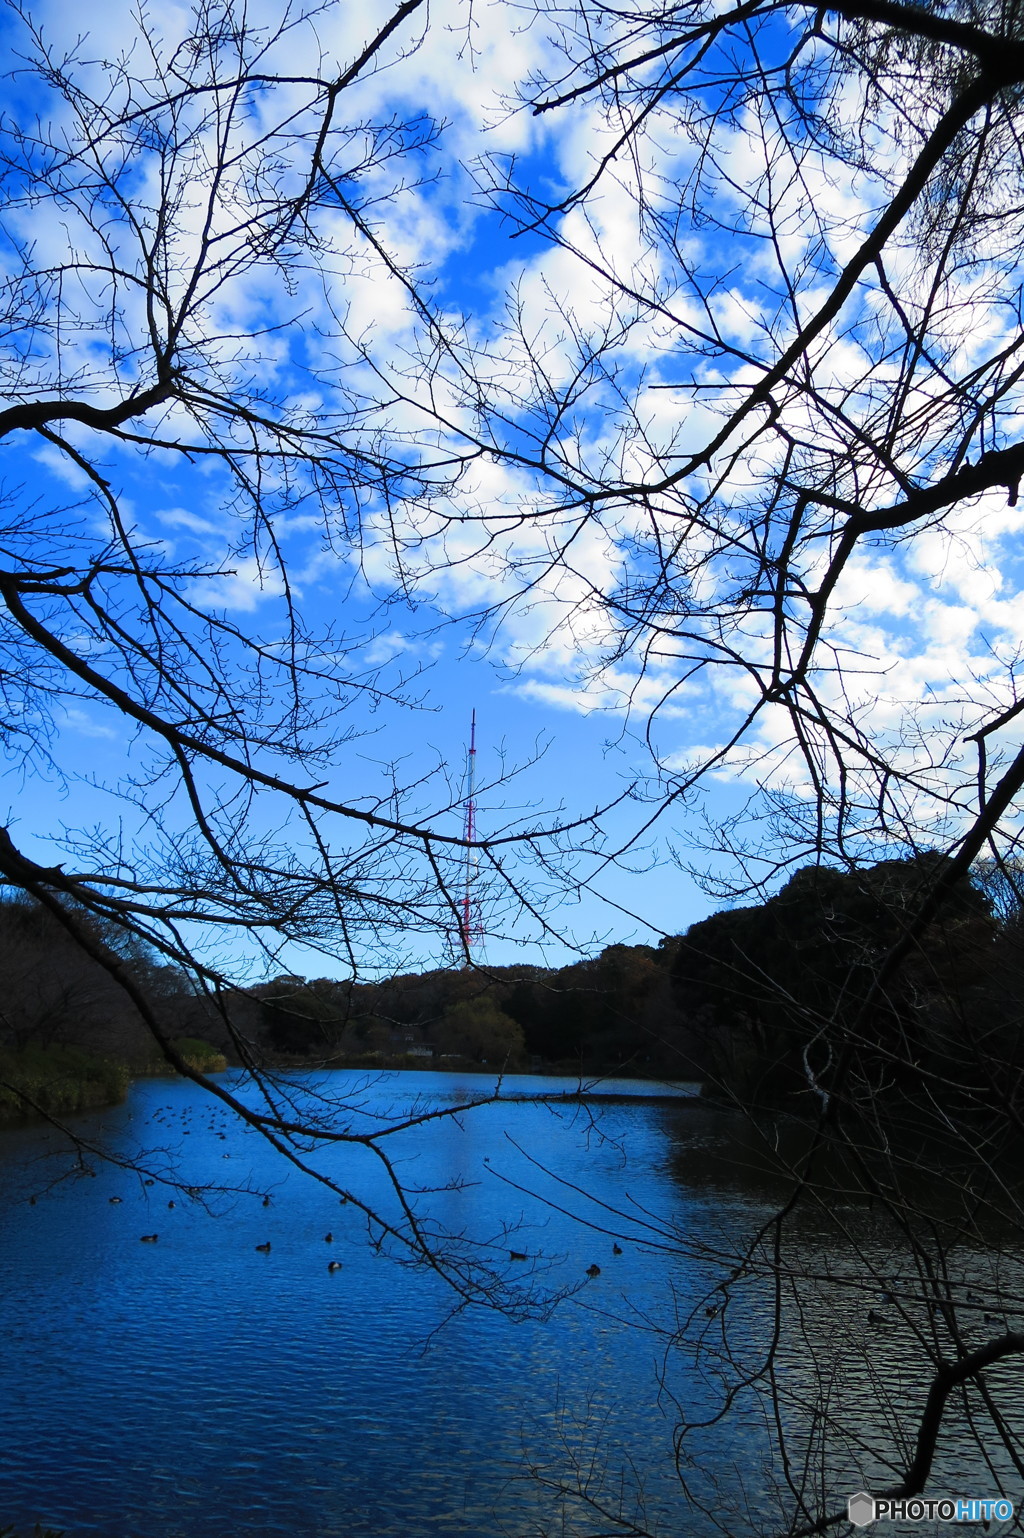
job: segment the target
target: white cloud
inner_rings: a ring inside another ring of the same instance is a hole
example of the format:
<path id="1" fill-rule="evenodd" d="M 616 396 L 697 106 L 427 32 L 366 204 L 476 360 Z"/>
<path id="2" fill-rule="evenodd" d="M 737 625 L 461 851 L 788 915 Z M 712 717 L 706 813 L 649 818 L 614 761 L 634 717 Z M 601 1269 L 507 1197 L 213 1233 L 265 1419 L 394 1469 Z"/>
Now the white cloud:
<path id="1" fill-rule="evenodd" d="M 190 585 L 189 595 L 205 607 L 217 611 L 251 614 L 269 600 L 281 597 L 285 591 L 285 586 L 279 571 L 252 557 L 234 560 L 230 571 L 199 579 Z"/>

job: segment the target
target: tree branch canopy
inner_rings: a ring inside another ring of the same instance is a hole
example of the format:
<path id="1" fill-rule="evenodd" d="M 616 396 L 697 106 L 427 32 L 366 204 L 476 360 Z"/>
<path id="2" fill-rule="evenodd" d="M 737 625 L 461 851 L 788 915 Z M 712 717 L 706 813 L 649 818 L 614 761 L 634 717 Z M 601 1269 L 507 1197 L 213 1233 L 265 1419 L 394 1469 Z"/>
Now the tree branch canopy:
<path id="1" fill-rule="evenodd" d="M 422 0 L 365 17 L 336 3 L 254 13 L 231 0 L 61 43 L 47 13 L 9 7 L 18 58 L 0 134 L 0 448 L 0 719 L 14 772 L 64 778 L 79 827 L 0 830 L 0 876 L 26 899 L 8 929 L 79 946 L 101 1000 L 112 994 L 173 1071 L 207 1088 L 286 1162 L 360 1208 L 374 1239 L 443 1278 L 456 1300 L 536 1315 L 552 1300 L 512 1283 L 488 1246 L 447 1228 L 389 1150 L 430 1108 L 365 1129 L 351 1097 L 292 1095 L 291 1060 L 344 1044 L 355 989 L 383 978 L 363 1034 L 376 1042 L 396 1026 L 398 984 L 412 966 L 439 1044 L 462 1043 L 478 1066 L 523 1066 L 543 1028 L 582 1064 L 582 1041 L 634 1032 L 631 1062 L 698 1063 L 719 1110 L 746 1114 L 747 1163 L 785 1188 L 736 1255 L 701 1250 L 709 1296 L 663 1333 L 667 1352 L 685 1347 L 719 1397 L 707 1415 L 679 1407 L 676 1468 L 692 1508 L 723 1524 L 688 1458 L 710 1429 L 753 1410 L 770 1438 L 780 1532 L 825 1531 L 848 1473 L 906 1496 L 949 1474 L 942 1444 L 954 1423 L 997 1482 L 1024 1468 L 998 1369 L 1020 1353 L 1021 926 L 1024 789 L 1024 506 L 1024 20 L 1016 4 L 688 0 L 678 5 L 537 0 L 530 28 L 487 38 L 505 116 L 490 123 L 490 87 L 474 71 L 477 28 L 507 26 L 508 6 L 430 17 Z M 490 782 L 482 834 L 461 771 L 428 745 L 429 668 L 478 669 L 489 655 L 515 707 L 612 720 L 622 778 L 601 802 L 593 738 L 549 800 Z M 572 943 L 571 912 L 598 892 L 615 925 L 636 923 L 626 893 L 669 863 L 725 908 L 676 936 L 672 914 L 648 918 L 662 945 L 582 960 L 564 993 L 540 968 L 500 977 L 481 962 L 479 935 L 511 949 Z M 258 1103 L 195 1066 L 167 1000 L 218 1019 L 224 1046 Z M 373 1164 L 364 1184 L 325 1177 L 316 1154 L 342 1142 Z M 676 1220 L 644 1214 L 644 1243 L 693 1259 Z M 451 38 L 464 25 L 448 82 L 423 44 Z M 332 974 L 310 980 L 291 970 L 302 945 Z"/>

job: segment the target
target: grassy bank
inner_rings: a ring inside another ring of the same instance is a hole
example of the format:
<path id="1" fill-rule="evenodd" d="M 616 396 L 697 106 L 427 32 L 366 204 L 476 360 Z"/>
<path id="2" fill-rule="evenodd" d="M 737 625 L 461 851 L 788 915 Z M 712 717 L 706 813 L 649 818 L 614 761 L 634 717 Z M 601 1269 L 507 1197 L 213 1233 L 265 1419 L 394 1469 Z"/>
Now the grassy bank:
<path id="1" fill-rule="evenodd" d="M 174 1072 L 164 1060 L 132 1065 L 70 1046 L 32 1047 L 20 1050 L 0 1049 L 0 1127 L 35 1120 L 47 1114 L 57 1116 L 123 1103 L 132 1077 L 169 1074 Z M 179 1038 L 173 1043 L 188 1064 L 201 1073 L 219 1072 L 227 1067 L 227 1059 L 215 1047 L 197 1038 Z"/>
<path id="2" fill-rule="evenodd" d="M 95 1055 L 79 1048 L 64 1046 L 52 1046 L 47 1048 L 31 1047 L 20 1050 L 0 1049 L 0 1125 L 29 1120 L 41 1114 L 60 1115 L 123 1102 L 129 1082 L 129 1072 L 125 1063 Z"/>
<path id="3" fill-rule="evenodd" d="M 228 1066 L 228 1060 L 221 1051 L 202 1039 L 182 1037 L 172 1040 L 172 1044 L 189 1067 L 204 1074 L 224 1071 Z M 132 1077 L 165 1076 L 172 1075 L 176 1072 L 164 1058 L 154 1058 L 148 1062 L 132 1066 Z"/>

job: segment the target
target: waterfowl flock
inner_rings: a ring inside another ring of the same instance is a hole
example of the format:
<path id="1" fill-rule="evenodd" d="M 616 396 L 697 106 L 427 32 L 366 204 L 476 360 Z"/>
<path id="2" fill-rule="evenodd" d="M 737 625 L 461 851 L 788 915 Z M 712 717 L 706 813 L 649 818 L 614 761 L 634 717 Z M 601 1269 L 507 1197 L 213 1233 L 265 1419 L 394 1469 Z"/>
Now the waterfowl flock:
<path id="1" fill-rule="evenodd" d="M 202 1110 L 188 1107 L 180 1111 L 171 1105 L 164 1105 L 157 1108 L 148 1119 L 154 1127 L 180 1135 L 190 1135 L 193 1131 L 225 1141 L 228 1134 L 224 1129 L 233 1119 L 227 1111 L 217 1107 Z M 176 1189 L 191 1197 L 198 1197 L 202 1191 L 202 1186 L 184 1186 L 178 1185 Z M 160 1236 L 157 1232 L 138 1235 L 139 1243 L 157 1244 Z M 269 1239 L 252 1246 L 257 1253 L 272 1254 L 272 1244 Z M 110 1206 L 125 1205 L 125 1197 L 115 1194 L 106 1198 Z M 341 1260 L 332 1260 L 327 1265 L 328 1272 L 335 1273 L 343 1269 Z M 272 1196 L 267 1192 L 261 1194 L 261 1205 L 265 1209 L 272 1207 Z M 145 1176 L 140 1183 L 146 1188 L 157 1185 L 157 1176 Z M 331 1244 L 335 1243 L 335 1234 L 329 1230 L 323 1236 L 323 1243 Z M 179 1203 L 173 1198 L 166 1202 L 168 1211 L 175 1211 Z M 344 1193 L 338 1199 L 343 1206 L 349 1200 Z M 36 1205 L 37 1197 L 33 1195 L 28 1198 L 31 1205 Z M 227 1159 L 232 1156 L 225 1150 L 221 1157 Z M 178 1183 L 166 1182 L 161 1176 L 161 1183 Z"/>

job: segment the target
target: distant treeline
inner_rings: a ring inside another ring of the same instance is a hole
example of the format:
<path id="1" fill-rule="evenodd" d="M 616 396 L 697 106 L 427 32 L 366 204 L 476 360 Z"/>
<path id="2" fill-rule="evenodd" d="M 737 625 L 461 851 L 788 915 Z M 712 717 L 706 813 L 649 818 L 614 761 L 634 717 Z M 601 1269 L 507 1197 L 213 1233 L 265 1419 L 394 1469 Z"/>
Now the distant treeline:
<path id="1" fill-rule="evenodd" d="M 628 1070 L 685 1078 L 696 1070 L 686 1020 L 673 994 L 672 970 L 673 940 L 658 947 L 612 945 L 595 958 L 555 970 L 526 965 L 407 974 L 374 984 L 282 977 L 260 990 L 270 1046 L 280 1053 L 333 1055 L 349 1058 L 396 1057 L 457 1059 L 471 1065 L 558 1066 L 571 1071 Z"/>
<path id="2" fill-rule="evenodd" d="M 529 1064 L 588 1072 L 626 1071 L 706 1081 L 709 1091 L 737 1097 L 745 1103 L 798 1108 L 818 1102 L 841 1042 L 856 1048 L 859 1073 L 867 1066 L 878 1085 L 898 1088 L 901 1075 L 983 1096 L 977 1064 L 994 1060 L 1023 1069 L 1020 1002 L 1024 996 L 1024 924 L 1011 884 L 985 868 L 954 881 L 945 855 L 926 853 L 847 871 L 816 865 L 797 871 L 777 894 L 759 904 L 723 910 L 656 947 L 613 945 L 593 959 L 555 970 L 526 966 L 422 973 L 370 985 L 282 976 L 259 990 L 267 1042 L 276 1052 L 352 1060 L 441 1057 L 520 1068 Z M 928 892 L 940 893 L 923 928 L 915 921 Z"/>
<path id="3" fill-rule="evenodd" d="M 278 1060 L 380 1062 L 441 1060 L 522 1068 L 538 1062 L 588 1070 L 611 1066 L 683 1077 L 693 1071 L 684 1020 L 672 994 L 671 941 L 658 947 L 612 945 L 597 958 L 554 971 L 526 965 L 483 971 L 437 970 L 371 983 L 287 976 L 211 998 L 198 991 L 186 972 L 166 965 L 147 946 L 92 916 L 76 912 L 75 924 L 110 949 L 150 1000 L 162 1028 L 193 1061 L 199 1044 L 207 1043 L 237 1062 L 233 1028 L 256 1055 Z M 78 1049 L 126 1063 L 133 1072 L 150 1071 L 160 1063 L 159 1051 L 129 997 L 103 965 L 92 959 L 48 910 L 23 896 L 0 899 L 0 1053 L 19 1054 Z"/>
<path id="4" fill-rule="evenodd" d="M 583 1073 L 620 1072 L 705 1081 L 715 1089 L 756 1103 L 795 1105 L 815 1093 L 816 1073 L 826 1072 L 834 1041 L 846 1037 L 876 1055 L 882 1083 L 892 1041 L 901 1041 L 899 1059 L 949 1079 L 957 1073 L 959 1043 L 988 1041 L 1004 1063 L 1017 1062 L 1024 975 L 1024 927 L 1015 903 L 996 902 L 983 874 L 950 882 L 944 856 L 928 854 L 845 872 L 819 866 L 801 869 L 770 900 L 717 913 L 656 947 L 612 945 L 595 958 L 553 970 L 532 966 L 427 971 L 370 983 L 287 975 L 213 999 L 198 992 L 186 973 L 160 963 L 146 947 L 92 918 L 81 920 L 115 952 L 154 1002 L 162 1027 L 198 1066 L 218 1067 L 214 1052 L 238 1061 L 229 1023 L 255 1055 L 282 1062 L 540 1067 Z M 122 988 L 86 954 L 46 910 L 22 898 L 0 900 L 0 1053 L 13 1054 L 73 1048 L 116 1059 L 135 1072 L 153 1068 L 160 1054 Z M 907 924 L 937 880 L 943 892 L 926 927 L 880 981 L 879 965 L 907 936 Z"/>

